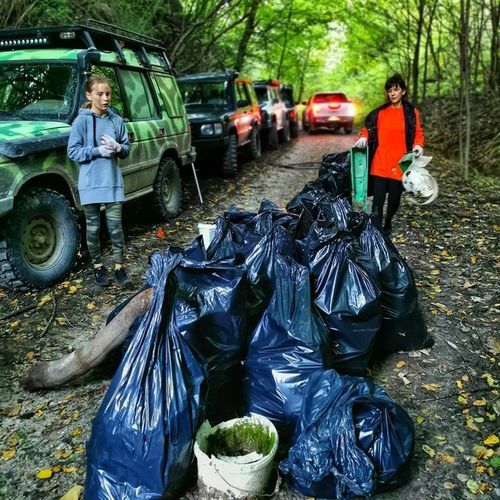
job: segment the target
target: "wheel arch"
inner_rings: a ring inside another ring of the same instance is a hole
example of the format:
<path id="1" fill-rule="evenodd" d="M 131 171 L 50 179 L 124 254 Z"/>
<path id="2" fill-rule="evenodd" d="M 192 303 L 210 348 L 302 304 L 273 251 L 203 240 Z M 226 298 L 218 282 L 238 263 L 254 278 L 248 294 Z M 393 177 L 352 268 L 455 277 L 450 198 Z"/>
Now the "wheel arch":
<path id="1" fill-rule="evenodd" d="M 16 198 L 23 194 L 28 190 L 34 188 L 50 189 L 57 192 L 65 197 L 73 208 L 80 208 L 79 198 L 76 192 L 72 190 L 68 182 L 62 175 L 55 173 L 47 173 L 28 178 L 18 190 L 14 202 L 14 207 L 16 204 Z"/>

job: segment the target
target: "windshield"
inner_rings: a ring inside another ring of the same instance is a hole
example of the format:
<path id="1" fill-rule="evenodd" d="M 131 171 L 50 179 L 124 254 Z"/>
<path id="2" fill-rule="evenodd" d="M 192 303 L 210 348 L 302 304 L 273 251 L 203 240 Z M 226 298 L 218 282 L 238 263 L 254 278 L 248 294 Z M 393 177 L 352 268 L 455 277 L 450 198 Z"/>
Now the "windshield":
<path id="1" fill-rule="evenodd" d="M 36 64 L 32 63 L 0 64 L 0 120 L 46 120 L 67 121 L 73 105 L 73 101 L 76 95 L 76 70 L 74 66 L 49 63 Z"/>
<path id="2" fill-rule="evenodd" d="M 230 99 L 230 94 L 228 82 L 224 81 L 198 82 L 184 82 L 180 81 L 179 85 L 184 102 L 188 109 L 195 107 L 229 107 Z"/>
<path id="3" fill-rule="evenodd" d="M 346 102 L 347 100 L 346 96 L 342 93 L 325 93 L 321 94 L 316 94 L 314 97 L 313 101 L 316 103 L 331 103 Z"/>

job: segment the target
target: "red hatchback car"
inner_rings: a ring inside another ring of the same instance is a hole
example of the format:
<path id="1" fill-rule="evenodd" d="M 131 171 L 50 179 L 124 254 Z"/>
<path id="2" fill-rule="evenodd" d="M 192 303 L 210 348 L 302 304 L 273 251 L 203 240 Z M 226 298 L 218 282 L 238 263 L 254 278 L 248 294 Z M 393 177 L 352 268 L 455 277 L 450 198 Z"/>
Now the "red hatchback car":
<path id="1" fill-rule="evenodd" d="M 303 116 L 303 128 L 311 133 L 320 128 L 327 128 L 337 130 L 343 128 L 345 133 L 349 134 L 352 132 L 355 113 L 355 107 L 354 103 L 348 100 L 344 93 L 337 92 L 322 92 L 314 94 L 308 101 Z"/>

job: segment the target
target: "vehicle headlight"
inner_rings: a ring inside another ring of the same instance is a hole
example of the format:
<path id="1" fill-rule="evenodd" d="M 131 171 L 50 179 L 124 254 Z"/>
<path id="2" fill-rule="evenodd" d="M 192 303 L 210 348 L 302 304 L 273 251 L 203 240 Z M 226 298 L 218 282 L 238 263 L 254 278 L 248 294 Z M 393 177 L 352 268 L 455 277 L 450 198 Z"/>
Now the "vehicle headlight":
<path id="1" fill-rule="evenodd" d="M 217 135 L 221 135 L 222 133 L 222 124 L 220 123 L 211 123 L 209 124 L 205 124 L 201 125 L 200 130 L 201 135 L 210 136 Z"/>

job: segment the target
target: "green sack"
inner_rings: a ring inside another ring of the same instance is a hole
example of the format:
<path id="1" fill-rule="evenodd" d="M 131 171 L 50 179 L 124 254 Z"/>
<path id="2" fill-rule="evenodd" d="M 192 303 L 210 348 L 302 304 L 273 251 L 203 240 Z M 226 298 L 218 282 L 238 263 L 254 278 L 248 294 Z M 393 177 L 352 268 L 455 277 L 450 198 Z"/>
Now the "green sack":
<path id="1" fill-rule="evenodd" d="M 354 209 L 367 211 L 367 197 L 368 187 L 369 165 L 369 151 L 368 147 L 361 149 L 352 147 L 350 151 L 351 164 L 352 196 L 352 204 Z"/>

